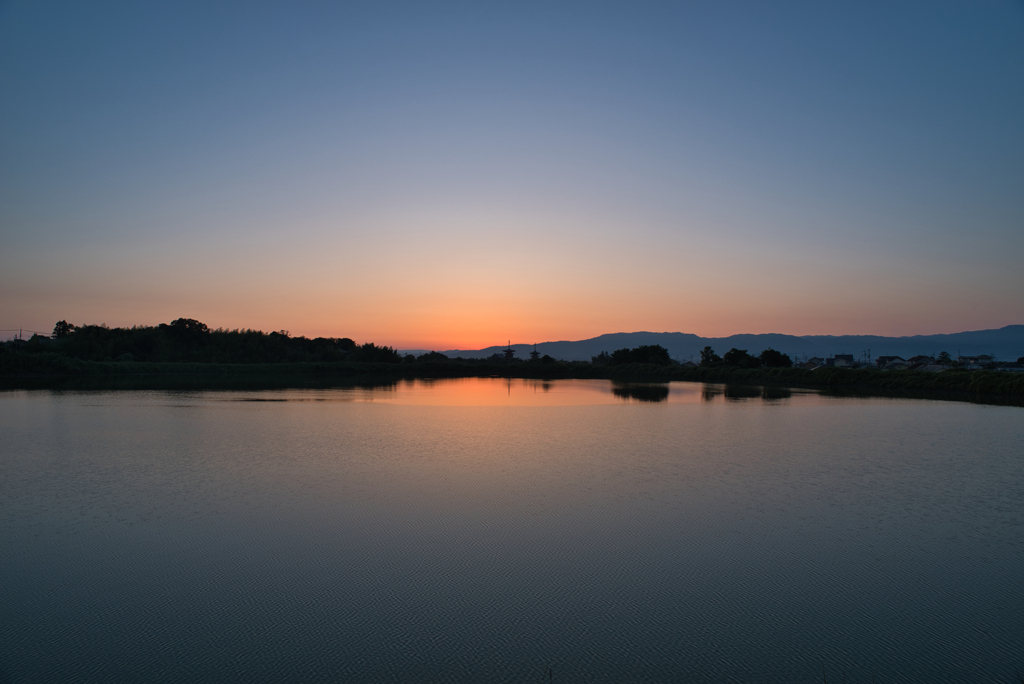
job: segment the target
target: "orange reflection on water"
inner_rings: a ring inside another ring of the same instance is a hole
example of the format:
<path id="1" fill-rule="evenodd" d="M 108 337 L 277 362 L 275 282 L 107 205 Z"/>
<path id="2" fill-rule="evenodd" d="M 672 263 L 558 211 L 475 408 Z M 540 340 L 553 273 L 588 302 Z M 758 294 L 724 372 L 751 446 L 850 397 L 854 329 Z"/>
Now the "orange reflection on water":
<path id="1" fill-rule="evenodd" d="M 342 386 L 319 389 L 256 390 L 228 393 L 217 401 L 248 402 L 315 402 L 372 403 L 411 406 L 439 406 L 490 407 L 503 406 L 538 407 L 639 404 L 758 403 L 774 404 L 795 399 L 803 403 L 820 403 L 821 397 L 814 390 L 796 390 L 778 387 L 714 384 L 690 382 L 648 383 L 628 383 L 594 379 L 568 379 L 552 380 L 488 377 L 411 379 L 358 386 Z"/>
<path id="2" fill-rule="evenodd" d="M 598 380 L 548 380 L 492 378 L 431 379 L 406 380 L 399 383 L 389 392 L 367 390 L 366 400 L 407 405 L 462 406 L 569 406 L 615 404 L 626 402 L 644 402 L 697 403 L 702 401 L 701 385 L 694 383 L 677 383 L 621 384 Z"/>

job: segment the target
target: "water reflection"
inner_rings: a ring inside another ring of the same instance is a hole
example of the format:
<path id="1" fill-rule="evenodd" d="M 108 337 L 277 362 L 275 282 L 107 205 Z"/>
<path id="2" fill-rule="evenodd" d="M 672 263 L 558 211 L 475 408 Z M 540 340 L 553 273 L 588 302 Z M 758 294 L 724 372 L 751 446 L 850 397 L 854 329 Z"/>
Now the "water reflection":
<path id="1" fill-rule="evenodd" d="M 613 404 L 625 401 L 684 403 L 716 402 L 743 403 L 758 399 L 766 403 L 788 401 L 795 397 L 828 396 L 865 399 L 875 398 L 940 400 L 1010 406 L 1024 406 L 1023 397 L 975 395 L 959 392 L 834 389 L 794 389 L 782 387 L 686 382 L 654 383 L 628 383 L 599 380 L 568 379 L 550 380 L 493 377 L 400 379 L 394 378 L 319 376 L 282 373 L 258 375 L 187 375 L 44 377 L 0 378 L 0 392 L 38 390 L 62 393 L 159 390 L 179 394 L 219 393 L 221 401 L 245 395 L 252 396 L 279 393 L 290 401 L 360 401 L 411 404 L 460 405 L 568 405 Z"/>
<path id="2" fill-rule="evenodd" d="M 702 400 L 706 402 L 712 402 L 718 397 L 722 397 L 729 402 L 737 402 L 752 399 L 759 399 L 768 402 L 790 399 L 793 395 L 793 390 L 783 387 L 739 385 L 704 385 L 701 394 Z"/>
<path id="3" fill-rule="evenodd" d="M 666 384 L 621 384 L 612 386 L 612 393 L 616 396 L 624 399 L 631 400 L 631 399 L 643 402 L 658 402 L 667 401 L 669 397 L 669 386 Z"/>
<path id="4" fill-rule="evenodd" d="M 741 385 L 726 385 L 724 391 L 724 395 L 727 400 L 734 401 L 739 401 L 749 399 L 761 398 L 761 388 Z"/>
<path id="5" fill-rule="evenodd" d="M 762 399 L 766 401 L 771 401 L 788 399 L 792 397 L 792 391 L 788 388 L 766 386 L 762 388 Z"/>
<path id="6" fill-rule="evenodd" d="M 608 381 L 475 378 L 320 388 L 79 392 L 0 392 L 0 484 L 4 651 L 0 681 L 489 681 L 544 681 L 537 663 L 554 665 L 555 681 L 804 682 L 847 668 L 857 681 L 1006 681 L 1020 662 L 1024 610 L 1022 510 L 1024 478 L 1019 459 L 1024 427 L 1019 410 L 950 403 L 827 397 L 817 392 L 781 390 L 692 383 L 614 384 Z"/>

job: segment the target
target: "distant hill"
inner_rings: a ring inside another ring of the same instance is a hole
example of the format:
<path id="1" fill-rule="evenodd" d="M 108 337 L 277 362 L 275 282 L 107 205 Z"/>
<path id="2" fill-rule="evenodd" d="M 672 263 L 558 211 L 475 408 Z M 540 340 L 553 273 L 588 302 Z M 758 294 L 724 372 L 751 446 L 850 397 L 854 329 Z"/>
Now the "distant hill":
<path id="1" fill-rule="evenodd" d="M 999 329 L 963 332 L 950 334 L 891 337 L 863 335 L 833 336 L 795 336 L 780 334 L 743 334 L 720 338 L 705 338 L 692 334 L 676 332 L 642 332 L 606 334 L 586 340 L 546 342 L 536 344 L 537 352 L 562 360 L 589 360 L 601 352 L 644 345 L 658 344 L 668 349 L 673 359 L 698 361 L 701 349 L 709 345 L 720 355 L 734 347 L 756 355 L 768 347 L 797 358 L 818 356 L 823 358 L 837 354 L 852 354 L 859 359 L 869 348 L 872 358 L 882 355 L 897 355 L 906 358 L 920 354 L 934 355 L 945 350 L 955 357 L 959 354 L 966 355 L 990 354 L 1001 360 L 1015 360 L 1024 355 L 1024 325 L 1011 325 Z M 443 350 L 448 357 L 483 358 L 501 352 L 504 346 L 495 346 L 477 350 Z M 513 344 L 519 358 L 527 358 L 534 344 Z M 402 354 L 420 354 L 425 350 L 402 350 Z"/>

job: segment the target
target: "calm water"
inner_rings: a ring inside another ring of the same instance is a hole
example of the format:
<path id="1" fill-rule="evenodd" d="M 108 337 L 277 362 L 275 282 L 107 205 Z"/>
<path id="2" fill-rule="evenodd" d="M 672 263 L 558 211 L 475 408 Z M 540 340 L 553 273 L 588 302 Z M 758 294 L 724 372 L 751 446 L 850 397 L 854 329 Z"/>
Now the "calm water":
<path id="1" fill-rule="evenodd" d="M 669 386 L 617 387 L 602 381 L 468 380 L 405 383 L 378 389 L 88 392 L 11 391 L 0 393 L 0 681 L 252 681 L 543 682 L 588 682 L 820 682 L 824 665 L 831 681 L 878 682 L 1012 681 L 1024 667 L 1024 408 L 920 400 L 852 399 L 675 383 Z"/>

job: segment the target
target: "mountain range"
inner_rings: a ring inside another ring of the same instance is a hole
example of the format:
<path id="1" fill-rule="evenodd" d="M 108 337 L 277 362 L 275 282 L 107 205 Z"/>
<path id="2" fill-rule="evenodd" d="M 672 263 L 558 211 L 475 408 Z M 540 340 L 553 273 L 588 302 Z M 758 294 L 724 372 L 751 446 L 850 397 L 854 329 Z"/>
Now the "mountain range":
<path id="1" fill-rule="evenodd" d="M 589 360 L 603 351 L 611 352 L 621 348 L 631 348 L 643 345 L 660 345 L 666 348 L 674 359 L 699 361 L 701 349 L 710 345 L 719 356 L 732 348 L 744 349 L 755 356 L 768 347 L 787 354 L 796 361 L 812 357 L 824 358 L 838 354 L 851 354 L 858 359 L 868 356 L 892 355 L 907 358 L 920 354 L 935 355 L 946 350 L 951 356 L 990 354 L 1001 360 L 1015 360 L 1024 355 L 1024 325 L 1011 325 L 996 329 L 943 334 L 896 337 L 865 335 L 824 336 L 820 335 L 798 336 L 779 334 L 743 334 L 714 338 L 679 332 L 645 332 L 613 333 L 578 341 L 554 341 L 535 344 L 540 354 L 563 360 Z M 443 350 L 442 353 L 452 358 L 482 358 L 501 353 L 505 345 L 475 350 Z M 534 344 L 512 344 L 518 358 L 528 358 L 529 352 L 534 350 Z M 428 350 L 401 350 L 402 354 L 421 354 Z"/>

